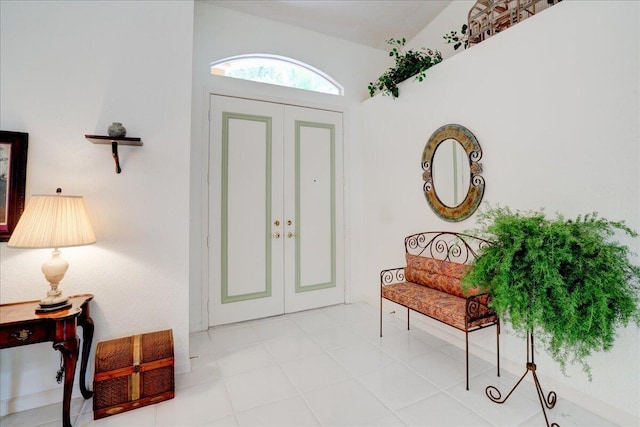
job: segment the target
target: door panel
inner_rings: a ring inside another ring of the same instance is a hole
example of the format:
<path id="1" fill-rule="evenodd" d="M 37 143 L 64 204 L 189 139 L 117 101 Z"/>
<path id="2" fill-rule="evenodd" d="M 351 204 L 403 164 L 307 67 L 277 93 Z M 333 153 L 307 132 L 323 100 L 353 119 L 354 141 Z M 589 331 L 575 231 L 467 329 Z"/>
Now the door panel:
<path id="1" fill-rule="evenodd" d="M 308 291 L 314 288 L 335 286 L 333 239 L 333 233 L 326 231 L 334 228 L 335 218 L 333 210 L 334 187 L 332 176 L 332 149 L 334 128 L 315 123 L 296 122 L 296 148 L 298 161 L 296 175 L 297 191 L 296 218 L 298 219 L 296 276 L 296 292 Z"/>
<path id="2" fill-rule="evenodd" d="M 271 147 L 271 117 L 254 116 L 223 113 L 223 169 L 222 184 L 225 191 L 222 203 L 222 241 L 223 251 L 222 274 L 222 302 L 226 303 L 255 298 L 269 297 L 271 293 L 270 261 L 272 253 L 269 240 L 263 237 L 269 236 L 271 191 L 271 168 L 269 162 Z M 247 259 L 252 260 L 251 268 L 239 268 Z M 262 181 L 267 185 L 255 185 Z"/>

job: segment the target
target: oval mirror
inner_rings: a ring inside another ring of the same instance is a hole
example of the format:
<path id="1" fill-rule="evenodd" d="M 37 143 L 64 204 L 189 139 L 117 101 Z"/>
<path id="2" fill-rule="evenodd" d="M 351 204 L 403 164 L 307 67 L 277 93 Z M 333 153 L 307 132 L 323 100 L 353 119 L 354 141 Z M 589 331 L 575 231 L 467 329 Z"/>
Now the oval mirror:
<path id="1" fill-rule="evenodd" d="M 468 190 L 470 175 L 470 166 L 464 149 L 460 143 L 454 139 L 447 139 L 440 144 L 435 151 L 432 166 L 432 176 L 434 189 L 439 200 L 447 207 L 456 207 L 465 199 Z"/>
<path id="2" fill-rule="evenodd" d="M 423 152 L 422 159 L 423 177 L 424 183 L 423 190 L 426 198 L 433 211 L 442 219 L 453 222 L 461 221 L 473 214 L 481 202 L 484 192 L 484 180 L 481 175 L 482 167 L 479 161 L 482 156 L 482 151 L 476 138 L 468 129 L 460 125 L 450 124 L 441 127 L 432 134 L 427 143 Z"/>

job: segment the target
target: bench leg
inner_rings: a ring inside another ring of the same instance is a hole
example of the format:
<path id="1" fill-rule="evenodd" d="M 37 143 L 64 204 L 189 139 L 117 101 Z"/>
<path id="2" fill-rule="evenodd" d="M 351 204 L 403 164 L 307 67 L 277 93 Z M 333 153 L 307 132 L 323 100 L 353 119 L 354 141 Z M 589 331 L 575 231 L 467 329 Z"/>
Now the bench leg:
<path id="1" fill-rule="evenodd" d="M 500 343 L 499 345 L 500 339 L 499 341 L 500 333 L 500 322 L 499 319 L 496 325 L 496 336 L 497 356 L 497 376 L 500 377 Z"/>
<path id="2" fill-rule="evenodd" d="M 410 310 L 411 309 L 407 308 L 407 330 L 410 330 Z"/>
<path id="3" fill-rule="evenodd" d="M 465 338 L 466 358 L 466 389 L 468 392 L 469 388 L 469 350 L 468 337 L 468 333 L 469 332 L 465 331 Z"/>
<path id="4" fill-rule="evenodd" d="M 383 323 L 382 314 L 382 308 L 383 310 L 382 303 L 383 305 L 382 296 L 380 299 L 380 337 L 382 337 L 382 321 Z"/>

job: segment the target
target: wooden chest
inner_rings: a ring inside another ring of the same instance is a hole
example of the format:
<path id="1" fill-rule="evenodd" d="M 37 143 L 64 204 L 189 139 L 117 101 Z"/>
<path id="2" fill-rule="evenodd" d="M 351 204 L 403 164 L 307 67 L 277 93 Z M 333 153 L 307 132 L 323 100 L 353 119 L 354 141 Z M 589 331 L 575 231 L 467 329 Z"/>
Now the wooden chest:
<path id="1" fill-rule="evenodd" d="M 173 398 L 175 389 L 174 370 L 174 355 L 172 330 L 165 330 L 101 342 L 97 344 L 95 363 L 93 407 L 94 411 L 94 420 Z"/>

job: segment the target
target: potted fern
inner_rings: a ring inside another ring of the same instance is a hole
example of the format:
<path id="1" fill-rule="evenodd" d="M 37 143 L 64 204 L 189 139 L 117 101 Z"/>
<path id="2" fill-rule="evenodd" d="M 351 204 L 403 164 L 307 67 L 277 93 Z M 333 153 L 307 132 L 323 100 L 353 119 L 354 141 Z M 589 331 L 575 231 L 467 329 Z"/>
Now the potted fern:
<path id="1" fill-rule="evenodd" d="M 479 214 L 480 234 L 492 242 L 476 259 L 473 267 L 463 279 L 463 284 L 468 287 L 479 285 L 492 295 L 492 305 L 501 318 L 510 321 L 515 331 L 522 332 L 534 331 L 554 360 L 559 363 L 564 372 L 568 362 L 578 362 L 587 373 L 590 373 L 586 358 L 595 351 L 611 350 L 618 326 L 626 326 L 631 320 L 640 326 L 640 268 L 629 261 L 630 249 L 611 238 L 618 232 L 637 238 L 637 234 L 621 221 L 615 222 L 600 218 L 594 213 L 569 220 L 559 215 L 553 219 L 547 219 L 542 211 L 512 212 L 509 208 L 493 207 Z"/>
<path id="2" fill-rule="evenodd" d="M 634 322 L 640 326 L 640 268 L 629 261 L 631 251 L 613 237 L 637 237 L 637 233 L 626 226 L 623 221 L 608 221 L 593 213 L 570 220 L 559 215 L 549 220 L 542 211 L 512 212 L 509 208 L 493 207 L 478 214 L 480 229 L 475 233 L 491 242 L 475 260 L 473 266 L 462 280 L 463 287 L 470 288 L 478 286 L 492 295 L 491 305 L 502 319 L 510 322 L 514 330 L 527 337 L 527 370 L 521 379 L 529 372 L 533 374 L 545 417 L 545 406 L 551 410 L 557 397 L 553 391 L 545 398 L 535 372 L 533 335 L 565 372 L 568 363 L 580 364 L 591 380 L 590 368 L 586 360 L 593 352 L 610 350 L 614 342 L 617 328 Z M 490 386 L 485 390 L 488 397 L 495 402 L 502 403 L 510 396 L 511 392 L 503 400 L 497 388 Z"/>

